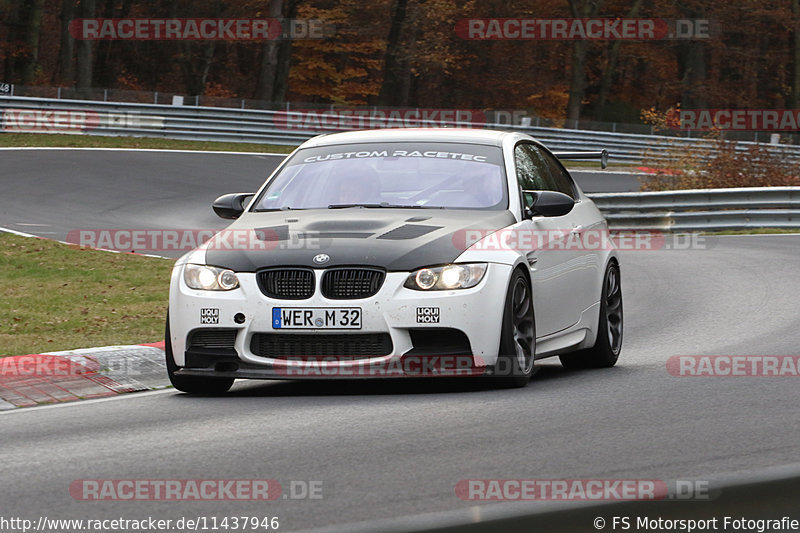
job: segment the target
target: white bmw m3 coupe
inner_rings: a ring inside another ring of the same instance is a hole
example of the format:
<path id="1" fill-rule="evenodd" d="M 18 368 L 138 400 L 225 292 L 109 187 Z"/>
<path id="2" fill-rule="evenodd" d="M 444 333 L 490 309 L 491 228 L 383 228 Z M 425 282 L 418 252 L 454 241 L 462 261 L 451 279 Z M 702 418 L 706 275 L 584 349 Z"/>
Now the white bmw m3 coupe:
<path id="1" fill-rule="evenodd" d="M 177 261 L 172 274 L 166 332 L 167 367 L 172 384 L 179 390 L 192 393 L 219 393 L 228 390 L 235 379 L 385 378 L 407 376 L 489 376 L 500 386 L 525 386 L 540 359 L 558 355 L 566 367 L 609 367 L 616 363 L 622 345 L 623 319 L 620 263 L 603 215 L 576 184 L 558 159 L 608 157 L 606 152 L 554 153 L 523 133 L 459 129 L 399 129 L 328 134 L 310 139 L 286 158 L 257 192 L 226 194 L 212 205 L 219 216 L 236 220 L 227 228 Z"/>

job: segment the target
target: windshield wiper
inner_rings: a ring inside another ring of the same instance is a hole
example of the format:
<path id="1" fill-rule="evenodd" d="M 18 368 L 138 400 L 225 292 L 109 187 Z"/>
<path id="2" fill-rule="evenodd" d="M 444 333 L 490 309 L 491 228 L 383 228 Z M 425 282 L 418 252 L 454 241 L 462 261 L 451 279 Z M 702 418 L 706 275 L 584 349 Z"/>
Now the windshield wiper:
<path id="1" fill-rule="evenodd" d="M 253 209 L 253 212 L 272 212 L 283 211 L 294 210 L 301 209 L 287 206 L 280 206 L 282 207 L 270 208 Z"/>
<path id="2" fill-rule="evenodd" d="M 348 203 L 346 204 L 332 204 L 328 205 L 328 209 L 340 209 L 357 207 L 372 208 L 379 208 L 384 206 L 382 204 L 374 203 Z"/>
<path id="3" fill-rule="evenodd" d="M 337 204 L 332 204 L 328 206 L 328 209 L 340 209 L 357 207 L 370 208 L 422 208 L 422 205 L 406 205 L 392 204 L 385 202 L 379 203 L 359 203 Z"/>

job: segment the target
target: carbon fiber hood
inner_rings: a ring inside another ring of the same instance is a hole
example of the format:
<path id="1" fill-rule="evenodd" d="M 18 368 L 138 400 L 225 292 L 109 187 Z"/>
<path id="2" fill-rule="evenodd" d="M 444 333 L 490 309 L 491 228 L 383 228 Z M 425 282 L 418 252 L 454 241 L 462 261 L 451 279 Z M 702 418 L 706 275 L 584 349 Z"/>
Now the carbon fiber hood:
<path id="1" fill-rule="evenodd" d="M 349 265 L 363 265 L 380 267 L 390 271 L 409 271 L 426 266 L 453 262 L 467 247 L 466 235 L 469 230 L 477 230 L 484 234 L 515 224 L 515 218 L 510 211 L 434 209 L 349 208 L 332 210 L 324 209 L 253 213 L 247 213 L 212 239 L 206 252 L 206 263 L 240 272 L 254 272 L 265 267 L 288 266 L 326 267 Z M 313 259 L 320 254 L 326 254 L 329 258 L 325 263 L 315 263 Z"/>

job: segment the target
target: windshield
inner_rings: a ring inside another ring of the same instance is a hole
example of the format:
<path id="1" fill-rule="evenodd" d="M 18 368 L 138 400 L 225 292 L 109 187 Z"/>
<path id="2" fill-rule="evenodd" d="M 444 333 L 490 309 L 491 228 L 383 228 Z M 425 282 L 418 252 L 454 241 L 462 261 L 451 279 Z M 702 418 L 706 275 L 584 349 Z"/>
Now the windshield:
<path id="1" fill-rule="evenodd" d="M 274 177 L 255 205 L 255 211 L 290 209 L 304 209 L 364 207 L 371 208 L 399 208 L 504 209 L 508 206 L 505 174 L 502 165 L 502 151 L 499 147 L 457 143 L 382 143 L 378 144 L 341 145 L 301 150 L 296 153 L 278 175 Z"/>

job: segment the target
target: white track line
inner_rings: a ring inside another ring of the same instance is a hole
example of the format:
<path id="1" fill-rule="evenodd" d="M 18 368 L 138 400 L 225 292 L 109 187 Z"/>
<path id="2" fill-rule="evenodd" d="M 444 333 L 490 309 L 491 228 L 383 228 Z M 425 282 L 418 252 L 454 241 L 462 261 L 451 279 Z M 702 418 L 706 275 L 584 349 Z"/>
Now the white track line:
<path id="1" fill-rule="evenodd" d="M 42 239 L 48 240 L 71 246 L 79 246 L 77 243 L 72 243 L 32 234 L 21 232 L 5 227 L 0 227 L 0 233 L 8 233 L 24 237 Z M 88 248 L 95 250 L 112 253 L 136 255 L 146 257 L 151 257 L 164 259 L 177 260 L 175 258 L 151 254 L 135 253 L 126 252 L 118 250 L 111 250 L 86 246 L 81 246 L 83 248 Z M 48 233 L 54 233 L 53 231 Z"/>
<path id="2" fill-rule="evenodd" d="M 0 227 L 0 232 L 3 232 L 12 234 L 24 237 L 33 238 L 41 238 L 39 239 L 45 238 L 39 236 L 27 233 L 21 232 L 8 228 L 4 227 Z M 60 242 L 62 241 L 57 241 Z"/>

